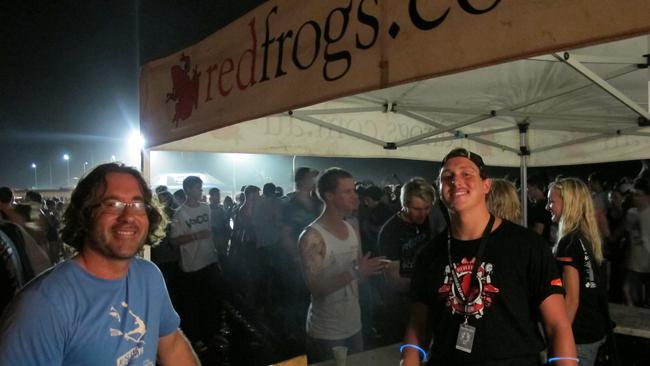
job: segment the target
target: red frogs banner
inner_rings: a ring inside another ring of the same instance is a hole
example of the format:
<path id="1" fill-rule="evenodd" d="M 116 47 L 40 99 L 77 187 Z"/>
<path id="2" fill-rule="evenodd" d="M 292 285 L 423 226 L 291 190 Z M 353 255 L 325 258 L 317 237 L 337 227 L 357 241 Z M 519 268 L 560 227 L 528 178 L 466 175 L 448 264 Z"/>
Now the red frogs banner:
<path id="1" fill-rule="evenodd" d="M 140 84 L 141 128 L 149 146 L 155 146 L 239 122 L 362 92 L 588 44 L 618 39 L 650 32 L 650 1 L 646 0 L 435 0 L 344 0 L 310 1 L 271 0 L 200 42 L 168 57 L 148 63 L 142 68 Z"/>

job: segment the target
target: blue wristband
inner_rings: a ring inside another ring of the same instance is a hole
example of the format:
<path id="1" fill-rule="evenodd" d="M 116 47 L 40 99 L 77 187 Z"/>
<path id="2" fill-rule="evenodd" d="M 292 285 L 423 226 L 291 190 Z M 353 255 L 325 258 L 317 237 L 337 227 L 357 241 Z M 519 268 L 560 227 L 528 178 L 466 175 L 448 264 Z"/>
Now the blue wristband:
<path id="1" fill-rule="evenodd" d="M 548 359 L 548 363 L 551 363 L 556 361 L 567 360 L 575 361 L 578 363 L 579 363 L 579 359 L 575 357 L 553 357 Z"/>
<path id="2" fill-rule="evenodd" d="M 414 348 L 418 350 L 421 354 L 421 362 L 426 362 L 427 358 L 427 354 L 426 351 L 422 348 L 416 345 L 412 344 L 405 344 L 400 347 L 400 353 L 403 353 L 403 350 L 406 348 Z"/>

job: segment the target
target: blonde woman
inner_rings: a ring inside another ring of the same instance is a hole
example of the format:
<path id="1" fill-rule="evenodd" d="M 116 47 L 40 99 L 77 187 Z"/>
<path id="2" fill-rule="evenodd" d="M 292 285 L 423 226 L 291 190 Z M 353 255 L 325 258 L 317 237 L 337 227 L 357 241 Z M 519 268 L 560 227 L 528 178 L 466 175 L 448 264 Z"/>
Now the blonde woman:
<path id="1" fill-rule="evenodd" d="M 487 204 L 489 212 L 490 212 L 496 216 L 507 220 L 516 224 L 521 225 L 521 207 L 516 187 L 512 182 L 504 179 L 493 179 L 490 191 L 487 196 Z"/>
<path id="2" fill-rule="evenodd" d="M 589 189 L 583 182 L 575 178 L 564 178 L 551 184 L 548 194 L 547 208 L 551 213 L 553 221 L 559 224 L 558 241 L 554 250 L 555 255 L 562 272 L 565 290 L 567 314 L 572 325 L 580 365 L 590 366 L 594 364 L 599 346 L 604 342 L 608 324 L 607 301 L 599 277 L 599 270 L 603 259 L 601 239 L 598 231 L 593 203 Z"/>

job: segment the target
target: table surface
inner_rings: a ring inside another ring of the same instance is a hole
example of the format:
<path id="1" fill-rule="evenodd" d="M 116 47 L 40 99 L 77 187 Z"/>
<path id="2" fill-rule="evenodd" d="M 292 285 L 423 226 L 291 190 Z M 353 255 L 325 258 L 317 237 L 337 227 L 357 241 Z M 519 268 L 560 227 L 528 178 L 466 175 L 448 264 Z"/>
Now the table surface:
<path id="1" fill-rule="evenodd" d="M 650 309 L 633 307 L 611 303 L 609 305 L 610 315 L 612 319 L 616 324 L 615 333 L 625 335 L 650 339 Z M 379 366 L 394 366 L 399 364 L 400 356 L 399 347 L 400 343 L 377 348 L 348 356 L 346 366 L 364 366 L 368 365 Z M 329 360 L 312 365 L 315 366 L 335 366 L 334 360 Z"/>
<path id="2" fill-rule="evenodd" d="M 394 344 L 387 346 L 381 347 L 355 354 L 348 355 L 346 363 L 346 366 L 395 366 L 399 364 L 400 356 L 399 348 L 401 344 Z M 335 366 L 335 360 L 328 360 L 316 364 L 312 364 L 312 366 Z"/>
<path id="3" fill-rule="evenodd" d="M 650 309 L 627 306 L 626 305 L 610 303 L 609 305 L 610 315 L 612 319 L 616 324 L 615 333 L 620 334 L 650 339 Z"/>

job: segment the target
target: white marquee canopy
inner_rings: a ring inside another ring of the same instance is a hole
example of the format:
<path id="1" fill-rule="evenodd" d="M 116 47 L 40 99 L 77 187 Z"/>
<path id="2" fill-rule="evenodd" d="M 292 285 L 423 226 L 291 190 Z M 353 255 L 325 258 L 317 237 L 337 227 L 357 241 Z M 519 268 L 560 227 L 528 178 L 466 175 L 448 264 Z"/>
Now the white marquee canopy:
<path id="1" fill-rule="evenodd" d="M 340 157 L 367 157 L 439 160 L 451 147 L 462 146 L 481 153 L 490 166 L 547 166 L 650 158 L 650 134 L 648 106 L 650 38 L 650 2 L 643 0 L 604 0 L 542 1 L 460 0 L 443 2 L 409 1 L 334 0 L 326 2 L 270 0 L 199 43 L 143 67 L 140 81 L 141 128 L 152 150 L 229 152 Z"/>
<path id="2" fill-rule="evenodd" d="M 520 166 L 522 146 L 529 152 L 528 166 L 564 165 L 650 158 L 650 115 L 648 111 L 648 72 L 649 36 L 642 36 L 575 50 L 569 50 L 349 96 L 232 125 L 156 146 L 154 150 L 229 152 L 314 156 L 396 158 L 439 161 L 451 147 L 463 146 L 481 154 L 490 166 Z M 521 130 L 526 131 L 524 140 L 520 135 Z"/>

